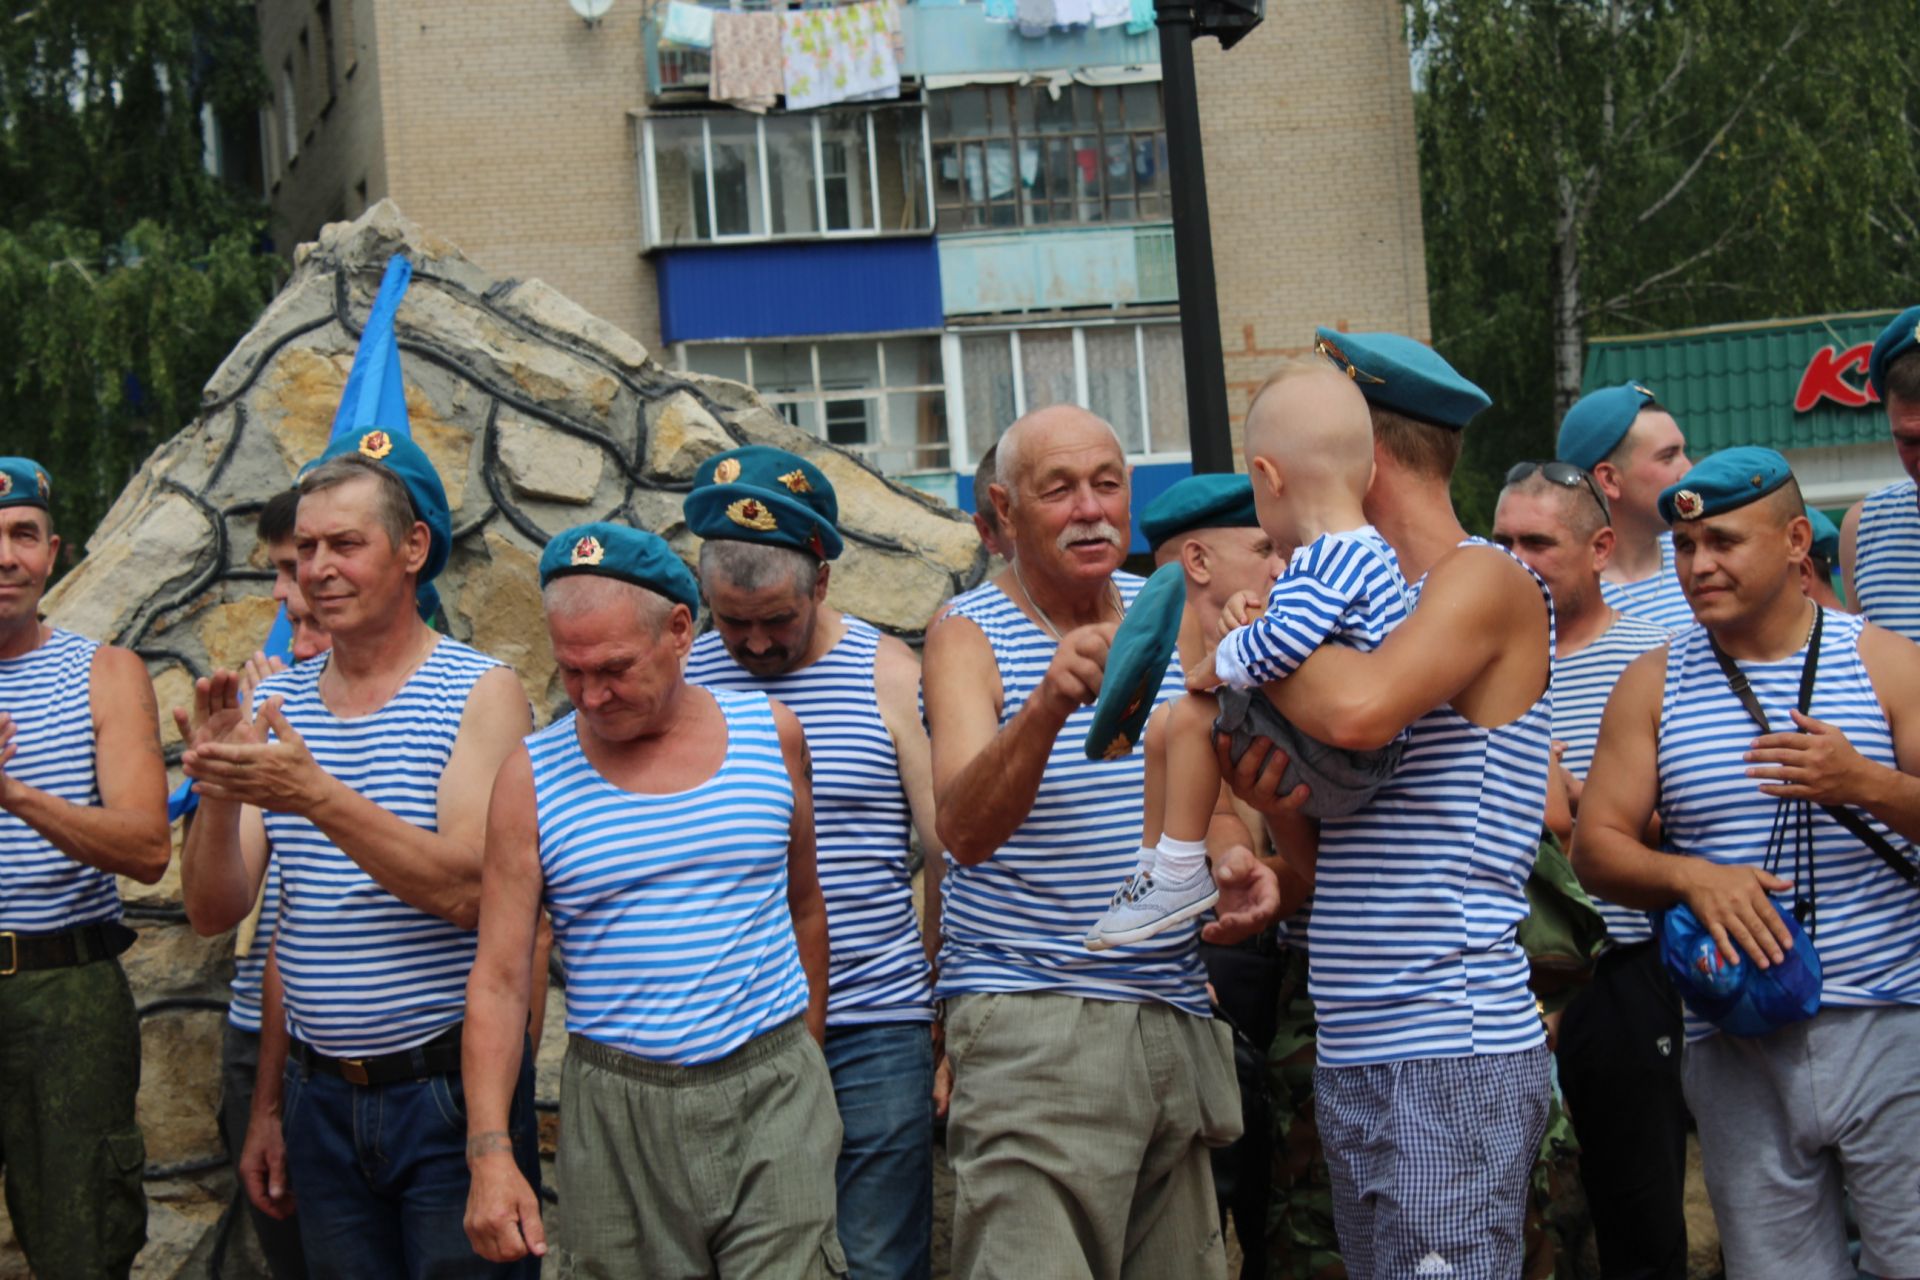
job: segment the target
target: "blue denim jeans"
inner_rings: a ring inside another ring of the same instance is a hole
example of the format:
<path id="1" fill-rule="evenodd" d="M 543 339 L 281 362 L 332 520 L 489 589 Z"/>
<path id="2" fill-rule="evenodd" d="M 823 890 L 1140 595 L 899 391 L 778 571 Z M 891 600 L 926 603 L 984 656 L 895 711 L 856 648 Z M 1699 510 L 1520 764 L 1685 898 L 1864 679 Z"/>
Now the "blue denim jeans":
<path id="1" fill-rule="evenodd" d="M 283 1121 L 288 1167 L 310 1276 L 322 1280 L 537 1280 L 538 1259 L 495 1265 L 475 1255 L 462 1226 L 470 1182 L 465 1158 L 466 1118 L 461 1077 L 457 1072 L 381 1086 L 356 1086 L 325 1072 L 308 1073 L 291 1060 L 286 1068 Z M 538 1190 L 539 1172 L 531 1058 L 524 1053 L 509 1120 L 517 1165 Z"/>
<path id="2" fill-rule="evenodd" d="M 926 1022 L 902 1022 L 828 1029 L 824 1050 L 845 1132 L 836 1169 L 838 1232 L 852 1280 L 925 1280 L 930 1274 L 932 1211 L 932 1082 L 934 1065 L 930 1029 Z"/>

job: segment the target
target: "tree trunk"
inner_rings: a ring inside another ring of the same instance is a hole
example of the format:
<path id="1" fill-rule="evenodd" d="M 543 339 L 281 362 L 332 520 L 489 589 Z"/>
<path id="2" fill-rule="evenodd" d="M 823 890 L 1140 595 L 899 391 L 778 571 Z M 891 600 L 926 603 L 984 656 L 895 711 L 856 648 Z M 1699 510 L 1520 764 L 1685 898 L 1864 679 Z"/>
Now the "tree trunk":
<path id="1" fill-rule="evenodd" d="M 1554 364 L 1554 415 L 1556 423 L 1579 397 L 1583 369 L 1584 339 L 1580 245 L 1581 222 L 1578 197 L 1571 179 L 1562 175 L 1557 184 L 1557 204 L 1552 255 L 1552 337 Z"/>

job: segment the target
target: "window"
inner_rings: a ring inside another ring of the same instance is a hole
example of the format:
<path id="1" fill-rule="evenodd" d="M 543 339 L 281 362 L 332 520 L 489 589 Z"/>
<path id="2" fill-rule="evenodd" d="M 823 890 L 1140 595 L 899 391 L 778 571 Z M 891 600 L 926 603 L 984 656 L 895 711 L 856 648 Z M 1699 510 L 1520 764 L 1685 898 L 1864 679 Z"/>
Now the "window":
<path id="1" fill-rule="evenodd" d="M 938 231 L 1153 221 L 1169 219 L 1166 141 L 1159 83 L 1100 86 L 1070 85 L 1055 96 L 1047 86 L 973 86 L 931 93 L 927 99 Z"/>
<path id="2" fill-rule="evenodd" d="M 1078 403 L 1112 423 L 1130 457 L 1188 453 L 1183 357 L 1177 320 L 1131 323 L 1039 326 L 1021 329 L 973 330 L 949 334 L 947 342 L 956 413 L 963 416 L 965 458 L 955 458 L 956 467 L 975 461 L 1011 422 L 1028 411 L 1058 403 Z"/>
<path id="3" fill-rule="evenodd" d="M 923 114 L 911 107 L 756 116 L 743 113 L 654 115 L 638 122 L 643 223 L 648 247 L 745 240 L 930 231 L 930 196 Z"/>
<path id="4" fill-rule="evenodd" d="M 861 455 L 886 475 L 951 469 L 940 339 L 930 335 L 825 342 L 699 343 L 682 346 L 682 367 L 693 371 L 725 377 L 752 385 L 791 425 Z"/>
<path id="5" fill-rule="evenodd" d="M 293 60 L 290 56 L 283 64 L 280 89 L 280 114 L 283 133 L 284 159 L 289 168 L 297 157 L 299 144 L 299 129 Z"/>

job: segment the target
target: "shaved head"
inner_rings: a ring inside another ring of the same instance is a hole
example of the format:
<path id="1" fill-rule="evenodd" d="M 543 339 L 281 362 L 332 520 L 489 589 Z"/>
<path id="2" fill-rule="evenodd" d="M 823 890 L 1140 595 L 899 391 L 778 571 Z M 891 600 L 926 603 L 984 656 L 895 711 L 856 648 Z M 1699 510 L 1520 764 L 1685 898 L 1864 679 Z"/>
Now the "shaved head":
<path id="1" fill-rule="evenodd" d="M 1030 454 L 1037 453 L 1040 443 L 1053 444 L 1066 437 L 1081 444 L 1089 434 L 1103 434 L 1111 443 L 1115 452 L 1124 458 L 1124 450 L 1115 429 L 1103 419 L 1089 411 L 1073 405 L 1056 405 L 1032 411 L 1009 426 L 994 447 L 996 458 L 995 481 L 1008 493 L 1010 504 L 1015 501 Z"/>
<path id="2" fill-rule="evenodd" d="M 1262 384 L 1250 403 L 1245 425 L 1245 447 L 1249 456 L 1270 458 L 1296 484 L 1329 483 L 1347 486 L 1358 495 L 1365 492 L 1373 466 L 1373 438 L 1368 403 L 1354 382 L 1325 360 L 1289 360 Z"/>
<path id="3" fill-rule="evenodd" d="M 1571 534 L 1584 541 L 1610 523 L 1596 499 L 1583 483 L 1571 486 L 1559 484 L 1547 479 L 1541 470 L 1537 469 L 1522 479 L 1504 487 L 1501 497 L 1507 494 L 1540 498 L 1552 504 Z"/>

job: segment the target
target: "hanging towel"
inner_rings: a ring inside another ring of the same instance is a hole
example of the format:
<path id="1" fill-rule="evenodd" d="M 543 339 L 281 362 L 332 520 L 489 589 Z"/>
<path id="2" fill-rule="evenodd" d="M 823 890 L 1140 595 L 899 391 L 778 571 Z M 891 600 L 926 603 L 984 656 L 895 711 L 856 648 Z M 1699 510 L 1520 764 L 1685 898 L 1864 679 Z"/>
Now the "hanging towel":
<path id="1" fill-rule="evenodd" d="M 1055 25 L 1055 0 L 1016 0 L 1016 29 L 1019 35 L 1030 38 L 1045 37 Z"/>
<path id="2" fill-rule="evenodd" d="M 789 112 L 805 110 L 843 102 L 899 98 L 901 82 L 895 36 L 902 26 L 895 0 L 865 0 L 844 7 L 791 10 L 777 16 L 781 22 L 782 79 Z"/>
<path id="3" fill-rule="evenodd" d="M 776 104 L 782 87 L 782 15 L 769 12 L 742 13 L 722 11 L 715 13 L 709 98 L 752 112 L 763 112 Z"/>
<path id="4" fill-rule="evenodd" d="M 685 0 L 670 0 L 660 37 L 661 44 L 693 49 L 712 49 L 715 11 L 701 4 L 689 3 Z"/>
<path id="5" fill-rule="evenodd" d="M 1157 24 L 1154 0 L 1130 0 L 1130 18 L 1126 25 L 1126 32 L 1130 35 L 1142 35 L 1155 29 Z"/>
<path id="6" fill-rule="evenodd" d="M 1092 24 L 1097 30 L 1121 25 L 1131 20 L 1131 0 L 1092 0 Z"/>
<path id="7" fill-rule="evenodd" d="M 1055 30 L 1074 31 L 1091 25 L 1093 18 L 1092 0 L 1055 0 L 1055 11 L 1054 22 Z"/>

